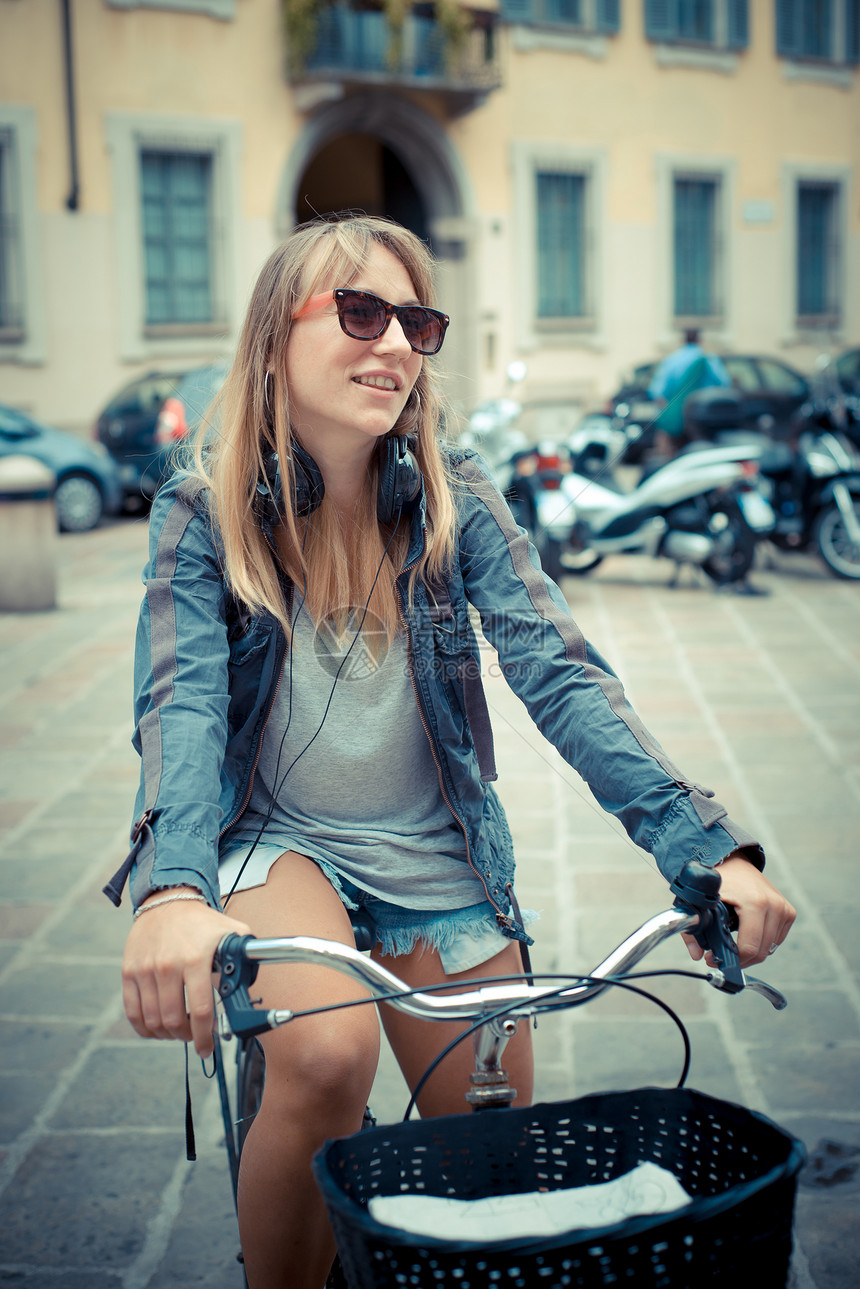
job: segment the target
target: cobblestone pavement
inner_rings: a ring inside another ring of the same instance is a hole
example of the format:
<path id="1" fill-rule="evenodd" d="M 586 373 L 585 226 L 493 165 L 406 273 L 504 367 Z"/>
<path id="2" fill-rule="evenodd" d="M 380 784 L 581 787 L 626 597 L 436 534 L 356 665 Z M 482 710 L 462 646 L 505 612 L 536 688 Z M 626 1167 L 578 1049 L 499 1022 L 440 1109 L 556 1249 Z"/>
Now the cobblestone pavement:
<path id="1" fill-rule="evenodd" d="M 189 1166 L 184 1157 L 184 1071 L 181 1046 L 136 1040 L 122 1015 L 117 971 L 129 915 L 110 906 L 99 890 L 123 856 L 138 765 L 129 743 L 130 669 L 146 524 L 126 520 L 59 544 L 60 605 L 54 613 L 0 616 L 0 948 L 2 1053 L 0 1123 L 0 1282 L 36 1289 L 173 1289 L 188 1285 L 241 1289 L 236 1230 L 214 1087 L 192 1068 L 199 1161 Z M 675 760 L 692 776 L 713 785 L 732 813 L 765 841 L 771 876 L 800 909 L 797 928 L 763 974 L 789 995 L 790 1009 L 777 1015 L 755 994 L 728 999 L 688 979 L 661 986 L 660 993 L 683 1013 L 693 1041 L 692 1086 L 763 1111 L 804 1139 L 812 1158 L 799 1186 L 797 1247 L 792 1276 L 796 1289 L 856 1288 L 860 1263 L 860 1017 L 857 853 L 860 834 L 860 587 L 833 580 L 811 556 L 775 556 L 753 579 L 767 597 L 718 594 L 691 578 L 670 590 L 668 568 L 643 559 L 610 559 L 596 574 L 564 583 L 574 614 L 623 677 L 632 701 Z M 530 724 L 487 656 L 487 692 L 493 714 L 502 792 L 518 847 L 520 903 L 541 910 L 535 966 L 541 970 L 588 969 L 633 926 L 667 903 L 665 884 Z M 681 1041 L 663 1013 L 639 1000 L 615 996 L 538 1027 L 540 1099 L 673 1081 L 681 1066 Z M 403 1083 L 386 1054 L 375 1089 L 374 1108 L 381 1119 L 396 1119 L 405 1105 Z M 661 949 L 660 963 L 687 963 L 682 945 Z"/>

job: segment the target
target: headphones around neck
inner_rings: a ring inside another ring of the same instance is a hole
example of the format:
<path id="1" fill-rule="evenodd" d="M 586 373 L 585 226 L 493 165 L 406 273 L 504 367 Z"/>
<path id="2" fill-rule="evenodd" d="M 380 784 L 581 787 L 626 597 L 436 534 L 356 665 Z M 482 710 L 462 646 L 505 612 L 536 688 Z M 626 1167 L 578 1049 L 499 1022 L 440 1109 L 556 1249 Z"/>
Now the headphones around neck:
<path id="1" fill-rule="evenodd" d="M 410 448 L 409 439 L 403 434 L 382 439 L 378 451 L 377 519 L 382 524 L 392 524 L 411 509 L 421 490 L 422 475 Z M 319 507 L 324 495 L 324 482 L 318 466 L 311 456 L 294 438 L 290 446 L 295 484 L 292 509 L 296 517 L 306 517 Z M 264 475 L 258 479 L 254 504 L 257 515 L 264 524 L 271 526 L 280 522 L 284 514 L 283 488 L 278 454 L 270 451 L 264 458 Z"/>

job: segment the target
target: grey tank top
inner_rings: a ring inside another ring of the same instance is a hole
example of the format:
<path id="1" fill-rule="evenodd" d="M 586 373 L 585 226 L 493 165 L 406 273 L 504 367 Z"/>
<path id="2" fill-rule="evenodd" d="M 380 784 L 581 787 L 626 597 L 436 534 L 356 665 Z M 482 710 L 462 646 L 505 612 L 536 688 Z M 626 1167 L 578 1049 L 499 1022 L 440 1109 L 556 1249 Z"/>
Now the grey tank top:
<path id="1" fill-rule="evenodd" d="M 229 843 L 251 843 L 264 827 L 262 839 L 323 861 L 360 888 L 391 903 L 414 909 L 454 909 L 477 904 L 487 897 L 481 881 L 467 863 L 464 837 L 443 797 L 429 737 L 422 722 L 408 666 L 406 639 L 399 633 L 387 647 L 377 621 L 369 614 L 355 639 L 362 613 L 356 612 L 342 641 L 324 623 L 317 631 L 307 611 L 297 611 L 292 641 L 264 737 L 249 805 Z M 378 658 L 369 646 L 374 629 L 379 629 Z"/>

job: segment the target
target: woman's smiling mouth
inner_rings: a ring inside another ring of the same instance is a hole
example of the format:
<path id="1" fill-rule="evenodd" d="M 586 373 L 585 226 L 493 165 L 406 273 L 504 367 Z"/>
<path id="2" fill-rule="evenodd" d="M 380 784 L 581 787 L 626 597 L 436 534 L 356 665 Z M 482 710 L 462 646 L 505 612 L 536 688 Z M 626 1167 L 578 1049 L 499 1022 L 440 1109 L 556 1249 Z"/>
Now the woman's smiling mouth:
<path id="1" fill-rule="evenodd" d="M 364 386 L 389 391 L 396 391 L 398 387 L 397 383 L 393 377 L 380 375 L 367 375 L 353 378 L 354 382 Z"/>

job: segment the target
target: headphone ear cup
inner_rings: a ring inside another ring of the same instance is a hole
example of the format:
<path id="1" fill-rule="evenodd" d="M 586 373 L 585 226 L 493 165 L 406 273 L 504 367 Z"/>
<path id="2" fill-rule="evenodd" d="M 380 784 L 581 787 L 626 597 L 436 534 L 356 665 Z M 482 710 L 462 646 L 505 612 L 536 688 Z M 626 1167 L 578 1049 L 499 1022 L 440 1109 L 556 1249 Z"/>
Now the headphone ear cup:
<path id="1" fill-rule="evenodd" d="M 293 438 L 291 445 L 293 469 L 295 478 L 295 493 L 293 501 L 293 512 L 298 517 L 305 517 L 317 509 L 323 498 L 325 490 L 323 477 L 316 463 L 307 451 Z"/>
<path id="2" fill-rule="evenodd" d="M 281 521 L 282 489 L 278 453 L 268 451 L 263 458 L 264 473 L 258 478 L 253 503 L 254 512 L 265 527 L 272 527 Z"/>
<path id="3" fill-rule="evenodd" d="M 310 514 L 318 507 L 324 496 L 324 482 L 318 466 L 309 454 L 294 439 L 290 445 L 295 479 L 295 490 L 292 509 L 296 517 L 304 517 Z M 264 476 L 257 480 L 254 508 L 261 521 L 270 526 L 280 523 L 284 514 L 283 487 L 278 454 L 270 451 L 264 457 Z"/>
<path id="4" fill-rule="evenodd" d="M 384 525 L 394 523 L 405 510 L 409 510 L 419 494 L 422 482 L 421 472 L 410 449 L 408 437 L 400 435 L 388 437 L 382 441 L 379 452 L 377 499 L 377 520 Z"/>

